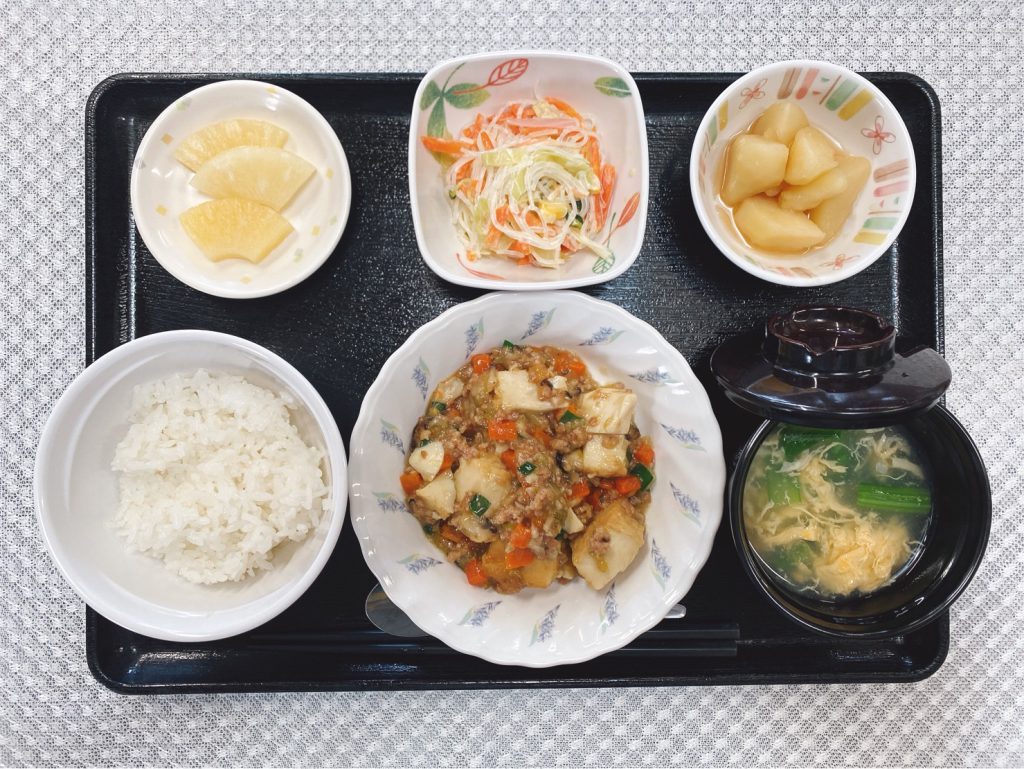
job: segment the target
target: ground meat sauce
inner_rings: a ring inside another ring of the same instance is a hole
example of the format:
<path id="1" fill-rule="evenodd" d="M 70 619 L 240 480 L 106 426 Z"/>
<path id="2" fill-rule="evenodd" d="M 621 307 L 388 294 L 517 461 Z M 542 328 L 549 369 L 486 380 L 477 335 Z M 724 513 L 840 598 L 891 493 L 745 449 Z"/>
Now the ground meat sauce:
<path id="1" fill-rule="evenodd" d="M 570 581 L 580 573 L 592 587 L 602 587 L 631 562 L 644 540 L 644 512 L 650 500 L 654 455 L 650 440 L 641 434 L 632 419 L 637 398 L 623 385 L 597 385 L 578 356 L 554 347 L 517 346 L 508 342 L 486 353 L 476 355 L 436 388 L 412 433 L 412 448 L 401 478 L 409 509 L 433 543 L 464 571 L 470 584 L 504 593 Z"/>

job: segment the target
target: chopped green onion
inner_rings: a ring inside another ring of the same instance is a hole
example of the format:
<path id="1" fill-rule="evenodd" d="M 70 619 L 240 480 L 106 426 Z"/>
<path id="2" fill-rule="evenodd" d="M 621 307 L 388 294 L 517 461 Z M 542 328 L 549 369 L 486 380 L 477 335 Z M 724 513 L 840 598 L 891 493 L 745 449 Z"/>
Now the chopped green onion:
<path id="1" fill-rule="evenodd" d="M 563 414 L 559 420 L 560 423 L 564 424 L 583 419 L 582 417 L 568 410 L 566 410 Z"/>
<path id="2" fill-rule="evenodd" d="M 478 517 L 483 515 L 490 508 L 490 503 L 487 498 L 479 494 L 474 494 L 469 501 L 469 508 L 471 512 Z"/>
<path id="3" fill-rule="evenodd" d="M 556 535 L 555 539 L 560 541 L 565 539 L 565 531 L 563 530 Z"/>
<path id="4" fill-rule="evenodd" d="M 529 462 L 525 462 L 519 466 L 519 472 L 524 475 L 528 475 L 534 471 L 536 467 L 533 463 Z"/>
<path id="5" fill-rule="evenodd" d="M 797 476 L 775 472 L 767 472 L 765 476 L 768 496 L 772 503 L 778 505 L 796 504 L 802 501 L 802 496 L 799 478 Z"/>
<path id="6" fill-rule="evenodd" d="M 435 401 L 431 403 L 431 407 L 437 410 L 438 412 L 443 413 L 446 411 L 447 405 L 444 403 L 439 401 Z"/>
<path id="7" fill-rule="evenodd" d="M 630 474 L 635 476 L 640 479 L 642 484 L 640 490 L 641 491 L 646 490 L 654 480 L 654 476 L 650 469 L 641 463 L 637 463 L 630 468 Z"/>
<path id="8" fill-rule="evenodd" d="M 814 557 L 814 552 L 810 544 L 804 540 L 799 540 L 787 546 L 773 549 L 769 557 L 772 567 L 781 574 L 791 577 L 798 566 L 802 565 L 810 567 Z"/>
<path id="9" fill-rule="evenodd" d="M 453 200 L 456 199 L 457 195 L 455 188 L 449 188 L 448 192 L 449 198 Z"/>
<path id="10" fill-rule="evenodd" d="M 857 506 L 875 510 L 910 513 L 927 513 L 931 508 L 931 500 L 929 490 L 919 487 L 902 487 L 867 484 L 859 484 L 857 490 Z"/>
<path id="11" fill-rule="evenodd" d="M 507 350 L 515 350 L 517 346 L 514 343 L 507 339 L 503 341 L 502 347 Z"/>
<path id="12" fill-rule="evenodd" d="M 423 447 L 429 444 L 430 440 L 425 438 L 421 439 L 418 443 L 418 447 Z"/>
<path id="13" fill-rule="evenodd" d="M 431 524 L 423 524 L 422 529 L 423 527 L 423 531 L 427 534 L 432 534 L 434 531 L 434 526 Z"/>

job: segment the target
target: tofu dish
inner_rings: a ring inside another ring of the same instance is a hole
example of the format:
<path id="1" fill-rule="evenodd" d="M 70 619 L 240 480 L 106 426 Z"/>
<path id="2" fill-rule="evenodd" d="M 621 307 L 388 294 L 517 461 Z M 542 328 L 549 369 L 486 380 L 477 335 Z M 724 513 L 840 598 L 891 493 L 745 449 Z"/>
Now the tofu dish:
<path id="1" fill-rule="evenodd" d="M 645 542 L 645 511 L 650 502 L 655 452 L 648 437 L 641 435 L 633 419 L 638 397 L 622 384 L 597 385 L 578 356 L 556 347 L 519 346 L 507 341 L 502 346 L 475 356 L 436 387 L 412 434 L 412 449 L 400 479 L 409 509 L 431 541 L 464 572 L 469 584 L 507 594 L 572 581 L 579 575 L 596 591 L 605 587 L 631 564 Z"/>

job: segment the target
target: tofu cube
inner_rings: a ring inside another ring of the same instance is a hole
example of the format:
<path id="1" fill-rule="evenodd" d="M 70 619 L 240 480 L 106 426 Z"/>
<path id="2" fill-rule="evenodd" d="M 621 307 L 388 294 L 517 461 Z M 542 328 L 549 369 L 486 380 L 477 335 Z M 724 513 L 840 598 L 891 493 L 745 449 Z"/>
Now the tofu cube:
<path id="1" fill-rule="evenodd" d="M 422 500 L 433 513 L 435 518 L 440 520 L 449 517 L 454 511 L 456 493 L 455 484 L 452 473 L 450 471 L 437 476 L 429 483 L 419 488 L 415 493 L 416 497 Z"/>
<path id="2" fill-rule="evenodd" d="M 486 454 L 478 457 L 461 461 L 454 478 L 455 488 L 455 498 L 461 503 L 468 497 L 478 494 L 487 499 L 491 509 L 496 508 L 509 492 L 512 485 L 512 477 L 496 454 Z"/>
<path id="3" fill-rule="evenodd" d="M 643 520 L 636 516 L 626 500 L 620 499 L 612 502 L 600 510 L 584 531 L 572 544 L 572 563 L 591 588 L 598 590 L 602 589 L 631 564 L 644 544 L 645 528 Z"/>
<path id="4" fill-rule="evenodd" d="M 583 417 L 586 423 L 587 432 L 593 434 L 603 434 L 624 435 L 629 432 L 637 402 L 637 395 L 627 390 L 612 388 L 599 388 L 579 396 L 578 402 L 579 416 Z"/>
<path id="5" fill-rule="evenodd" d="M 596 435 L 588 440 L 583 449 L 583 469 L 588 474 L 605 477 L 614 477 L 626 475 L 628 471 L 626 454 L 628 442 L 625 436 Z"/>
<path id="6" fill-rule="evenodd" d="M 444 460 L 445 450 L 443 444 L 437 441 L 431 441 L 425 445 L 414 448 L 409 459 L 410 466 L 418 472 L 428 482 L 433 480 L 440 470 Z"/>
<path id="7" fill-rule="evenodd" d="M 530 380 L 528 372 L 523 370 L 514 371 L 497 371 L 497 387 L 501 408 L 506 411 L 537 412 L 549 411 L 559 407 L 565 402 L 557 398 L 547 401 L 539 398 L 537 385 Z"/>

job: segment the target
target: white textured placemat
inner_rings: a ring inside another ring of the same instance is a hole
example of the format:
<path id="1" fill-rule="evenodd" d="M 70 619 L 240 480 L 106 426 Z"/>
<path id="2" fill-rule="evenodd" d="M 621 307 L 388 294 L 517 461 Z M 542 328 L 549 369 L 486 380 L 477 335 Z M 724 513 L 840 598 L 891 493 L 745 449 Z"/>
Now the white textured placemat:
<path id="1" fill-rule="evenodd" d="M 1024 12 L 1019 2 L 865 2 L 651 3 L 627 0 L 592 6 L 584 2 L 519 4 L 457 0 L 434 6 L 403 0 L 340 4 L 222 2 L 56 3 L 0 1 L 0 466 L 0 765 L 111 765 L 362 764 L 723 765 L 1017 765 L 1024 762 L 1024 488 L 1020 469 L 1024 452 L 1024 182 L 1021 77 Z M 922 75 L 939 93 L 943 114 L 947 352 L 956 377 L 947 402 L 979 442 L 991 474 L 996 509 L 991 544 L 980 574 L 952 612 L 953 646 L 936 676 L 917 685 L 158 697 L 119 697 L 94 682 L 85 665 L 83 606 L 47 561 L 32 512 L 32 464 L 40 427 L 58 395 L 83 365 L 83 117 L 86 97 L 99 80 L 118 71 L 294 71 L 421 70 L 453 54 L 509 47 L 568 48 L 613 57 L 632 70 L 737 71 L 784 58 L 826 58 L 860 70 L 906 70 Z"/>

